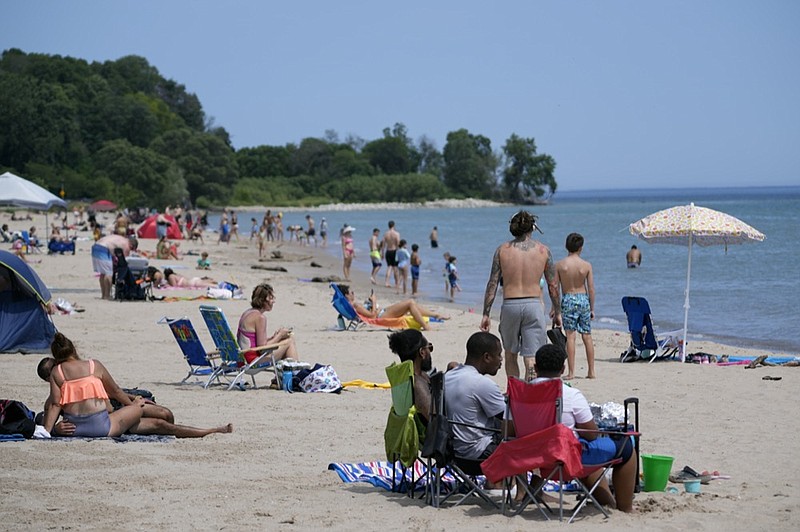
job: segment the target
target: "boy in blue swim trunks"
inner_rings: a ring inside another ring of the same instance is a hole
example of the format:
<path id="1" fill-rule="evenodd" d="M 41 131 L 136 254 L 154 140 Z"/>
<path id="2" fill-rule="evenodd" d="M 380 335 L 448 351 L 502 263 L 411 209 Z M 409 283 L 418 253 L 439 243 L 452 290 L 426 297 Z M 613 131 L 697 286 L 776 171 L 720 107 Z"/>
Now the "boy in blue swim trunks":
<path id="1" fill-rule="evenodd" d="M 588 365 L 587 378 L 595 378 L 594 361 L 594 350 L 591 332 L 591 321 L 594 317 L 593 311 L 595 294 L 592 267 L 590 263 L 580 257 L 585 239 L 579 233 L 571 233 L 566 240 L 566 249 L 570 254 L 556 264 L 556 281 L 560 284 L 562 321 L 567 339 L 567 351 L 568 373 L 565 379 L 570 380 L 574 378 L 576 332 L 581 334 L 586 352 Z"/>

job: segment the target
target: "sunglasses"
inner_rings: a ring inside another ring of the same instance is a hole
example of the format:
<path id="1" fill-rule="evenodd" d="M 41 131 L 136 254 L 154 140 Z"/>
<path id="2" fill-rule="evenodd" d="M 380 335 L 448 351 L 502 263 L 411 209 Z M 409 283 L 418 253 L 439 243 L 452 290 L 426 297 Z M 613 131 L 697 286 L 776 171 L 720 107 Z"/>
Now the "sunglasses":
<path id="1" fill-rule="evenodd" d="M 433 352 L 434 348 L 434 345 L 431 343 L 424 343 L 423 345 L 419 345 L 421 346 L 417 349 L 422 349 L 427 347 L 430 352 Z"/>

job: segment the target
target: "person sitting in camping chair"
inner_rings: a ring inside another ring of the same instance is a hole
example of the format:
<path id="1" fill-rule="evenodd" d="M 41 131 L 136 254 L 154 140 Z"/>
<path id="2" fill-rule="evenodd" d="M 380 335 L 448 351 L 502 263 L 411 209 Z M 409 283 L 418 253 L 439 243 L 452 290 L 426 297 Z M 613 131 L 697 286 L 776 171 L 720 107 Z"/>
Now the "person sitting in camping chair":
<path id="1" fill-rule="evenodd" d="M 612 438 L 600 436 L 588 402 L 582 393 L 576 388 L 563 384 L 562 423 L 569 428 L 575 430 L 583 448 L 582 459 L 583 464 L 598 464 L 610 461 L 616 457 L 622 457 L 622 462 L 614 467 L 612 477 L 614 488 L 614 495 L 610 490 L 607 482 L 604 478 L 594 493 L 601 504 L 615 507 L 622 512 L 632 512 L 638 460 L 631 437 Z M 560 379 L 564 371 L 566 353 L 561 347 L 547 343 L 536 351 L 534 369 L 537 376 L 532 382 L 536 383 L 554 379 Z M 591 485 L 597 479 L 590 476 L 587 483 Z"/>

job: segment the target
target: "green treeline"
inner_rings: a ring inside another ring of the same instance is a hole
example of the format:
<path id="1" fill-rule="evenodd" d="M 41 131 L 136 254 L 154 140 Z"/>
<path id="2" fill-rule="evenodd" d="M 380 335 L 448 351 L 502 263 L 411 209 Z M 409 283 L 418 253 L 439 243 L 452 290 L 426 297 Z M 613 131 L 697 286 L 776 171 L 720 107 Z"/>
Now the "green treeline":
<path id="1" fill-rule="evenodd" d="M 465 197 L 530 202 L 556 192 L 555 161 L 549 154 L 538 154 L 534 139 L 511 134 L 500 151 L 493 151 L 489 138 L 461 129 L 449 132 L 442 152 L 425 136 L 413 142 L 402 122 L 384 129 L 382 137 L 370 141 L 351 136 L 341 141 L 335 131 L 326 131 L 324 138 L 307 137 L 298 144 L 233 149 L 228 132 L 208 120 L 197 97 L 176 81 L 164 79 L 143 57 L 131 56 L 101 63 L 54 55 L 30 54 L 11 48 L 0 56 L 0 173 L 8 169 L 57 193 L 63 188 L 67 198 L 108 198 L 124 206 L 160 207 L 190 203 L 201 208 L 218 205 L 311 205 L 330 202 L 420 201 Z"/>

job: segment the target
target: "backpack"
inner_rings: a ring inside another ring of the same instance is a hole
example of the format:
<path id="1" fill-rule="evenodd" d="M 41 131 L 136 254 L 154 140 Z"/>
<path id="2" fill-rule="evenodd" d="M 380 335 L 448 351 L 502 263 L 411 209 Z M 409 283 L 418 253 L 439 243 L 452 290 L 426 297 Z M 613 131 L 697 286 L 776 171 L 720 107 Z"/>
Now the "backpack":
<path id="1" fill-rule="evenodd" d="M 27 406 L 20 402 L 15 400 L 0 400 L 0 434 L 22 434 L 25 438 L 29 439 L 33 436 L 35 429 L 34 414 Z"/>
<path id="2" fill-rule="evenodd" d="M 303 392 L 312 393 L 316 392 L 335 393 L 340 393 L 343 388 L 341 382 L 332 366 L 317 364 L 311 370 L 302 370 L 295 378 L 299 378 L 299 387 Z"/>

